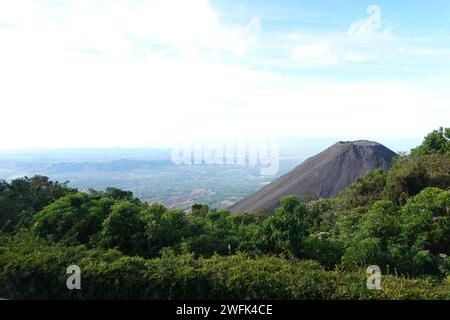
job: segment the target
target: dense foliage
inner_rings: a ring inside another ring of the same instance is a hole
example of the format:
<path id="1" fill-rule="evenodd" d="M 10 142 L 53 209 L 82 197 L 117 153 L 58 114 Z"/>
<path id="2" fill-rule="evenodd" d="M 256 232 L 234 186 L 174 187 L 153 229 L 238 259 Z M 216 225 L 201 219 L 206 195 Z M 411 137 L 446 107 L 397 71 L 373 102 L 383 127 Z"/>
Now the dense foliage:
<path id="1" fill-rule="evenodd" d="M 26 224 L 32 219 L 35 214 L 54 201 L 64 196 L 76 191 L 67 187 L 67 183 L 62 184 L 50 181 L 47 177 L 37 176 L 30 178 L 21 178 L 13 180 L 9 184 L 5 181 L 0 181 L 0 231 L 11 231 L 19 225 Z"/>
<path id="2" fill-rule="evenodd" d="M 450 299 L 450 282 L 435 283 L 426 279 L 408 279 L 391 275 L 383 277 L 382 290 L 367 290 L 364 270 L 356 270 L 349 272 L 342 270 L 327 271 L 317 262 L 309 260 L 291 261 L 276 256 L 264 256 L 252 258 L 244 254 L 225 256 L 215 255 L 209 258 L 196 258 L 191 254 L 176 254 L 170 250 L 164 250 L 159 258 L 147 259 L 126 256 L 115 250 L 87 249 L 83 246 L 67 247 L 49 244 L 29 236 L 22 236 L 15 239 L 2 239 L 7 242 L 0 249 L 0 294 L 17 299 L 207 299 Z M 66 267 L 76 262 L 82 270 L 82 290 L 66 290 Z"/>
<path id="3" fill-rule="evenodd" d="M 450 298 L 450 159 L 448 129 L 442 129 L 429 134 L 422 144 L 409 155 L 399 156 L 389 171 L 375 170 L 362 177 L 335 199 L 306 200 L 295 195 L 284 197 L 272 216 L 264 212 L 233 214 L 225 210 L 210 209 L 204 205 L 194 205 L 189 213 L 139 201 L 129 192 L 111 188 L 103 192 L 79 192 L 41 176 L 0 182 L 0 229 L 4 234 L 0 239 L 0 295 L 21 298 L 148 298 L 156 299 L 195 298 L 355 299 L 376 298 L 400 299 L 409 298 Z M 65 268 L 73 263 L 83 269 L 83 291 L 70 291 L 65 288 Z M 365 288 L 365 267 L 378 264 L 385 275 L 382 290 L 372 291 Z"/>

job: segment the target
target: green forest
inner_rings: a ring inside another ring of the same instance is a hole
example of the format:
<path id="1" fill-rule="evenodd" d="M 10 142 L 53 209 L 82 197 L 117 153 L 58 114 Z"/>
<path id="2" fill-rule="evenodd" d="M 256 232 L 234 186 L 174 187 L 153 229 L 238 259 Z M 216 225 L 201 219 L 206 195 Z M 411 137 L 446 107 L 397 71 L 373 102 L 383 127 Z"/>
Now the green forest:
<path id="1" fill-rule="evenodd" d="M 194 205 L 189 213 L 142 201 L 134 197 L 131 192 L 110 188 L 103 192 L 93 190 L 82 192 L 42 176 L 26 177 L 9 181 L 0 181 L 0 297 L 12 299 L 450 299 L 450 129 L 441 128 L 428 134 L 420 146 L 395 158 L 390 171 L 375 170 L 360 178 L 336 198 L 307 200 L 299 194 L 284 197 L 275 212 L 264 212 L 232 214 L 226 210 L 211 209 L 201 204 Z M 82 290 L 68 290 L 66 286 L 66 267 L 75 264 L 81 268 Z M 366 268 L 371 265 L 378 265 L 382 272 L 381 290 L 368 290 Z"/>

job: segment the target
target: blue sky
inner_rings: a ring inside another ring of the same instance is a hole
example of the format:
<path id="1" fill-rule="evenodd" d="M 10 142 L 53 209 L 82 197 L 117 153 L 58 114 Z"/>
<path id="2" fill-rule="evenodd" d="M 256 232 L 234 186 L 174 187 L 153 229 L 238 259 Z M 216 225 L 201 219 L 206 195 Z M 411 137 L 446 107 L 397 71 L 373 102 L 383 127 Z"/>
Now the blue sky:
<path id="1" fill-rule="evenodd" d="M 406 148 L 420 141 L 424 134 L 442 125 L 447 125 L 450 118 L 450 1 L 314 1 L 146 0 L 104 0 L 78 1 L 18 0 L 0 2 L 0 107 L 2 113 L 0 135 L 9 138 L 0 140 L 0 149 L 20 148 L 165 146 L 187 139 L 218 139 L 248 136 L 271 136 L 347 140 L 366 138 Z"/>
<path id="2" fill-rule="evenodd" d="M 279 27 L 295 29 L 301 26 L 307 26 L 328 31 L 330 27 L 339 27 L 346 30 L 348 23 L 358 17 L 371 5 L 377 5 L 383 10 L 385 23 L 390 23 L 404 29 L 404 32 L 415 34 L 434 32 L 444 29 L 449 30 L 449 17 L 450 3 L 445 0 L 438 0 L 425 2 L 402 0 L 392 1 L 388 0 L 372 1 L 352 1 L 320 0 L 316 1 L 306 0 L 277 1 L 265 0 L 230 1 L 214 0 L 210 3 L 217 8 L 228 20 L 236 22 L 257 16 L 267 22 Z"/>

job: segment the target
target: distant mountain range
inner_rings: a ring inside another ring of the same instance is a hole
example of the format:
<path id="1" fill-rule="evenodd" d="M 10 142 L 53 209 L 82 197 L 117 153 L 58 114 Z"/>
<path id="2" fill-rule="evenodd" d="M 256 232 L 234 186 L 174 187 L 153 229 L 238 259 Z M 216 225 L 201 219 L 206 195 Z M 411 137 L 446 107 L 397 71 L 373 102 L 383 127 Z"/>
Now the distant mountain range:
<path id="1" fill-rule="evenodd" d="M 362 140 L 357 141 L 339 142 L 335 144 L 318 154 L 308 159 L 291 171 L 270 183 L 258 191 L 236 203 L 228 208 L 233 212 L 250 212 L 267 209 L 271 212 L 279 204 L 281 196 L 292 195 L 311 194 L 318 198 L 327 198 L 336 196 L 344 189 L 360 177 L 369 171 L 379 168 L 388 169 L 391 165 L 392 160 L 396 153 L 377 142 Z"/>

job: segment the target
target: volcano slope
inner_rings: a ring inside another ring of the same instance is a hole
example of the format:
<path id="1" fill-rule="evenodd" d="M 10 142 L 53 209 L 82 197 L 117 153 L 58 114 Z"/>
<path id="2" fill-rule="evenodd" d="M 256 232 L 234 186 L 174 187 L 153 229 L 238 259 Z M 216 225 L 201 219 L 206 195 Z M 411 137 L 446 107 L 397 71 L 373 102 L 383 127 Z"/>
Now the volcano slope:
<path id="1" fill-rule="evenodd" d="M 378 168 L 387 169 L 391 166 L 392 159 L 396 156 L 396 153 L 379 143 L 365 140 L 356 141 L 338 142 L 320 153 L 308 159 L 291 171 L 277 179 L 251 195 L 241 200 L 228 208 L 232 212 L 252 212 L 266 209 L 272 212 L 274 208 L 278 206 L 281 197 L 288 195 L 292 195 L 311 194 L 318 198 L 327 198 L 336 196 L 343 190 L 358 178 L 370 171 Z"/>

